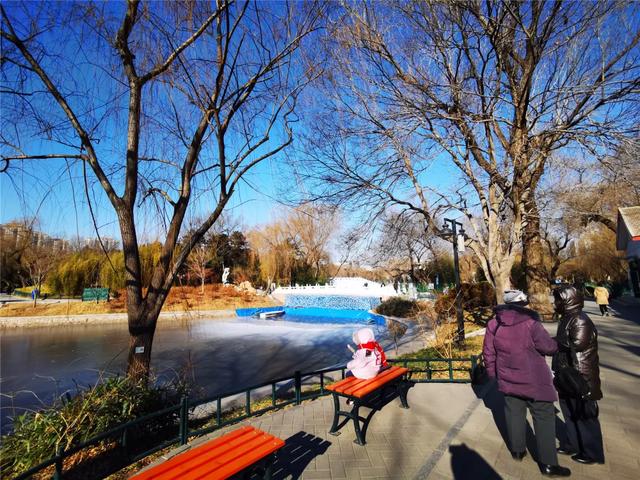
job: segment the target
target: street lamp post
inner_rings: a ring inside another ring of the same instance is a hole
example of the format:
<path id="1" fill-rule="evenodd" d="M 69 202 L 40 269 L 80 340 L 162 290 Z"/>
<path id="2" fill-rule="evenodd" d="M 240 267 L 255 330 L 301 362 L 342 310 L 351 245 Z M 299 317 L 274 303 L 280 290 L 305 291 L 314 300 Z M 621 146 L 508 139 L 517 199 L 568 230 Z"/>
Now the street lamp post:
<path id="1" fill-rule="evenodd" d="M 464 318 L 462 302 L 462 297 L 460 277 L 458 251 L 458 236 L 460 235 L 464 238 L 465 232 L 462 224 L 452 219 L 445 218 L 443 228 L 445 236 L 451 238 L 453 246 L 454 268 L 454 274 L 456 290 L 456 305 L 457 333 L 455 343 L 461 346 L 464 342 L 465 337 L 464 326 Z"/>

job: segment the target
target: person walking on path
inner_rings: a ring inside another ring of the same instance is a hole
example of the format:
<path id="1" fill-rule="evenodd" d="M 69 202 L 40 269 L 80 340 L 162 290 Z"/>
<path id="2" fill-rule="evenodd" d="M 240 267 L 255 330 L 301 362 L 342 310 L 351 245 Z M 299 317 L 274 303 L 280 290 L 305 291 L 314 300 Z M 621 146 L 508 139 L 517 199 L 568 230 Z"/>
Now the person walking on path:
<path id="1" fill-rule="evenodd" d="M 543 475 L 549 476 L 568 477 L 572 473 L 569 469 L 558 465 L 558 458 L 555 443 L 555 411 L 553 402 L 557 400 L 557 395 L 553 386 L 551 372 L 545 360 L 545 355 L 551 355 L 557 351 L 557 344 L 549 335 L 542 325 L 538 313 L 524 307 L 529 303 L 527 297 L 523 292 L 515 290 L 505 292 L 503 305 L 496 306 L 494 318 L 490 320 L 487 326 L 483 347 L 483 354 L 488 375 L 492 378 L 497 378 L 499 392 L 503 392 L 505 399 L 505 412 L 511 455 L 516 460 L 521 461 L 526 454 L 526 412 L 528 408 L 533 418 L 540 468 Z"/>
<path id="2" fill-rule="evenodd" d="M 600 310 L 601 316 L 610 316 L 608 307 L 609 303 L 609 290 L 605 287 L 603 282 L 599 282 L 597 287 L 594 290 L 594 296 Z"/>
<path id="3" fill-rule="evenodd" d="M 573 286 L 567 285 L 553 290 L 555 309 L 561 316 L 556 338 L 560 350 L 553 360 L 553 369 L 557 372 L 564 367 L 570 367 L 576 370 L 586 382 L 585 393 L 574 395 L 566 393 L 560 393 L 560 405 L 565 423 L 566 439 L 561 439 L 558 453 L 572 455 L 572 460 L 585 464 L 603 464 L 605 460 L 601 427 L 598 417 L 599 412 L 597 401 L 603 398 L 599 373 L 598 342 L 598 333 L 591 319 L 583 312 L 583 297 Z"/>

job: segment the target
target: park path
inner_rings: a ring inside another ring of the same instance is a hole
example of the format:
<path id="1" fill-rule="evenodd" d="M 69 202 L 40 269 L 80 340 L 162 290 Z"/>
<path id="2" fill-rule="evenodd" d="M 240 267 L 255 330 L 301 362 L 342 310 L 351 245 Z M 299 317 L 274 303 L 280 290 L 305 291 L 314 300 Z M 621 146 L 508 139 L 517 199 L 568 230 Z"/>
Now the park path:
<path id="1" fill-rule="evenodd" d="M 354 433 L 350 423 L 337 437 L 328 434 L 333 414 L 332 400 L 327 397 L 245 422 L 285 439 L 286 444 L 279 457 L 274 478 L 331 479 L 432 479 L 436 480 L 531 479 L 542 478 L 535 462 L 535 441 L 528 439 L 529 455 L 520 463 L 513 461 L 501 435 L 504 430 L 501 397 L 495 389 L 475 393 L 470 385 L 440 384 L 417 384 L 409 393 L 410 410 L 403 410 L 393 403 L 375 415 L 370 425 L 365 447 L 353 443 Z M 603 318 L 596 314 L 596 305 L 588 301 L 585 309 L 594 319 L 600 334 L 601 373 L 605 398 L 600 403 L 601 419 L 605 441 L 606 464 L 587 466 L 575 463 L 568 457 L 560 456 L 560 464 L 572 468 L 572 478 L 607 480 L 634 480 L 640 476 L 638 449 L 640 445 L 640 417 L 637 410 L 640 381 L 637 358 L 640 354 L 640 302 L 631 298 L 627 302 L 614 304 L 615 316 Z M 186 449 L 208 439 L 222 434 L 235 426 L 191 442 Z M 183 446 L 169 453 L 166 458 L 184 450 Z M 545 325 L 554 335 L 556 325 Z"/>

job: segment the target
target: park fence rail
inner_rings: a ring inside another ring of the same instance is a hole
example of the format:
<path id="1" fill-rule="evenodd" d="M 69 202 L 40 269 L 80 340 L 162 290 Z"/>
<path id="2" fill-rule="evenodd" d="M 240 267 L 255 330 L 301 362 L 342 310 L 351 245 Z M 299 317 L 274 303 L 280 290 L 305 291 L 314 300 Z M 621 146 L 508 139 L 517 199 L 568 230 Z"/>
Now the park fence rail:
<path id="1" fill-rule="evenodd" d="M 176 444 L 186 445 L 191 437 L 201 436 L 232 424 L 290 405 L 300 405 L 302 401 L 315 399 L 330 394 L 325 386 L 345 378 L 346 366 L 323 369 L 307 373 L 296 371 L 293 376 L 285 377 L 219 395 L 194 399 L 185 394 L 179 403 L 120 425 L 70 448 L 59 448 L 50 459 L 18 475 L 14 480 L 26 480 L 50 467 L 54 467 L 53 480 L 65 479 L 65 460 L 85 449 L 94 449 L 103 443 L 113 444 L 126 459 L 117 469 L 124 468 L 158 451 Z M 416 383 L 470 383 L 470 372 L 478 361 L 477 355 L 464 358 L 392 359 L 388 362 L 409 368 L 409 381 Z M 152 446 L 142 451 L 134 447 L 139 443 L 131 439 L 132 433 L 146 424 L 165 424 L 165 429 L 144 428 L 144 432 L 155 431 L 159 433 Z M 166 428 L 166 418 L 176 419 L 172 428 Z"/>

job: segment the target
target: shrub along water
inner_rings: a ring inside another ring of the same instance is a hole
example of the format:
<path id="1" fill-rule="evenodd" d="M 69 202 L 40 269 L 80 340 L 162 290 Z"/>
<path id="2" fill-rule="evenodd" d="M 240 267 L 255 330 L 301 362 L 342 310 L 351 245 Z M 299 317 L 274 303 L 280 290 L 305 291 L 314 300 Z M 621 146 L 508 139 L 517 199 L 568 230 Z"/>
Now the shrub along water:
<path id="1" fill-rule="evenodd" d="M 118 425 L 177 403 L 183 387 L 151 387 L 131 381 L 125 377 L 112 377 L 95 386 L 81 391 L 74 397 L 67 395 L 49 407 L 37 412 L 30 412 L 14 417 L 13 432 L 2 437 L 2 444 L 0 448 L 0 470 L 9 478 L 17 475 L 35 466 L 52 457 L 59 448 L 68 449 Z M 155 422 L 153 426 L 141 427 L 145 429 L 151 428 L 155 430 L 175 423 L 175 416 L 170 415 Z M 135 436 L 144 436 L 146 432 L 138 431 Z"/>
<path id="2" fill-rule="evenodd" d="M 399 297 L 391 297 L 376 307 L 375 312 L 382 315 L 404 318 L 412 317 L 418 312 L 418 306 L 417 302 Z"/>

